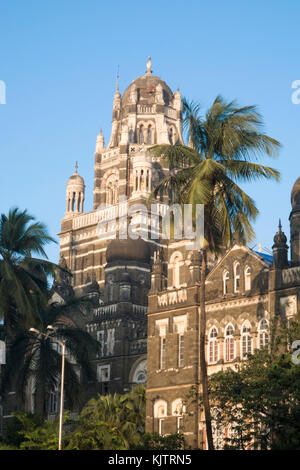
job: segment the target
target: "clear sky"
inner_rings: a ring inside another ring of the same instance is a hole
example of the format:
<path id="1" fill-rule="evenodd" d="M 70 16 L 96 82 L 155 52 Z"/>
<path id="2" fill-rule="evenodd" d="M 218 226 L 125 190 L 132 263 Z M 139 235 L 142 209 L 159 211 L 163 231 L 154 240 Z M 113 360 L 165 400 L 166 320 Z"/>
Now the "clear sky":
<path id="1" fill-rule="evenodd" d="M 151 54 L 153 73 L 162 77 L 175 92 L 178 84 L 183 95 L 189 99 L 199 101 L 205 111 L 219 93 L 227 99 L 237 99 L 241 105 L 257 104 L 266 124 L 265 131 L 283 144 L 278 159 L 267 162 L 282 171 L 281 183 L 262 182 L 245 186 L 257 203 L 260 213 L 255 226 L 257 242 L 261 241 L 263 247 L 271 248 L 279 216 L 289 240 L 290 192 L 294 182 L 300 174 L 300 106 L 292 103 L 292 82 L 300 79 L 299 52 L 300 0 L 232 0 L 142 1 L 60 0 L 42 1 L 34 0 L 2 0 L 0 6 L 0 79 L 6 83 L 6 105 L 0 104 L 0 159 L 1 165 L 0 212 L 6 212 L 13 206 L 24 208 L 48 225 L 51 235 L 57 236 L 65 209 L 65 183 L 74 170 L 75 160 L 79 161 L 79 173 L 84 177 L 86 185 L 85 211 L 92 210 L 93 173 L 95 140 L 101 126 L 107 143 L 110 135 L 112 103 L 115 86 L 115 76 L 119 65 L 119 85 L 122 94 L 131 81 L 145 72 L 147 56 Z M 49 257 L 54 261 L 58 261 L 58 246 L 53 245 L 48 248 Z"/>

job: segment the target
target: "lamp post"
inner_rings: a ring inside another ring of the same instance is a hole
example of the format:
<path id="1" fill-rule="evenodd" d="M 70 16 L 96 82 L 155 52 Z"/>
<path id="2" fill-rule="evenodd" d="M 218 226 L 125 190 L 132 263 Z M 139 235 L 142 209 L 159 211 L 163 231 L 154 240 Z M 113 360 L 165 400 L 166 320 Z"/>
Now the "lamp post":
<path id="1" fill-rule="evenodd" d="M 62 433 L 63 411 L 63 403 L 64 385 L 64 381 L 65 359 L 65 342 L 64 340 L 60 340 L 56 338 L 51 337 L 52 340 L 57 343 L 62 347 L 62 357 L 61 376 L 60 397 L 60 401 L 59 424 L 59 437 L 58 450 L 62 450 Z M 47 338 L 51 335 L 49 334 L 54 332 L 54 330 L 53 326 L 49 325 L 50 326 L 47 326 L 48 333 L 47 334 L 43 333 L 38 330 L 34 328 L 30 328 L 29 331 L 37 335 L 41 335 Z"/>

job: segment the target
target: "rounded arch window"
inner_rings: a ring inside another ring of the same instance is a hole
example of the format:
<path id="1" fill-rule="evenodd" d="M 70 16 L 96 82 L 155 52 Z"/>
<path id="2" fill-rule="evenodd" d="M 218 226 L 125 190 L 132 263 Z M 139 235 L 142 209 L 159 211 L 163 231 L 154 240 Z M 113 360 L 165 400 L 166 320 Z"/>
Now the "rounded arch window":
<path id="1" fill-rule="evenodd" d="M 133 373 L 132 380 L 133 383 L 145 383 L 147 379 L 147 363 L 146 359 L 144 360 L 143 360 L 137 364 Z"/>
<path id="2" fill-rule="evenodd" d="M 259 332 L 258 339 L 259 344 L 258 345 L 261 350 L 269 345 L 269 325 L 268 321 L 264 318 L 259 322 L 258 329 Z"/>
<path id="3" fill-rule="evenodd" d="M 207 353 L 208 359 L 208 363 L 211 364 L 216 363 L 219 359 L 219 351 L 217 338 L 218 334 L 217 328 L 216 327 L 212 327 L 209 333 L 208 338 L 208 349 Z"/>
<path id="4" fill-rule="evenodd" d="M 225 344 L 224 342 L 225 350 L 225 361 L 228 362 L 233 361 L 235 357 L 235 347 L 234 332 L 234 328 L 232 324 L 228 324 L 225 330 Z"/>

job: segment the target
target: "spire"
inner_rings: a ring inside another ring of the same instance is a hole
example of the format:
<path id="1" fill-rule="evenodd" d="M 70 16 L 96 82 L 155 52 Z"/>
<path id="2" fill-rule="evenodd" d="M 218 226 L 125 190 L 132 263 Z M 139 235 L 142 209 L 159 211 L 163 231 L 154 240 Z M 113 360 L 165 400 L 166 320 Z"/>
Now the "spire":
<path id="1" fill-rule="evenodd" d="M 78 168 L 78 161 L 76 161 L 75 166 L 75 174 L 78 174 L 78 170 L 77 172 Z"/>
<path id="2" fill-rule="evenodd" d="M 151 75 L 152 74 L 151 65 L 152 67 L 151 56 L 148 56 L 147 67 L 146 75 L 147 73 L 147 75 Z"/>
<path id="3" fill-rule="evenodd" d="M 287 260 L 288 253 L 287 238 L 283 231 L 282 230 L 281 219 L 279 219 L 279 223 L 278 230 L 274 237 L 274 244 L 272 248 L 273 250 L 273 267 L 281 269 L 288 267 L 288 258 Z"/>

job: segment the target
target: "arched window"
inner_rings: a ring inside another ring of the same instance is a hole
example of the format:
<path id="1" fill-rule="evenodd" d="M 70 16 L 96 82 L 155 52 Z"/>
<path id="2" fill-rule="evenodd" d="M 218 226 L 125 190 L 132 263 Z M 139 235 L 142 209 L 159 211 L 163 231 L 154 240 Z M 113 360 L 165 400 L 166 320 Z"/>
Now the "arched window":
<path id="1" fill-rule="evenodd" d="M 173 287 L 179 288 L 180 284 L 180 259 L 178 255 L 174 260 L 173 275 Z"/>
<path id="2" fill-rule="evenodd" d="M 245 268 L 244 275 L 245 291 L 247 291 L 251 289 L 251 268 L 248 266 Z"/>
<path id="3" fill-rule="evenodd" d="M 152 130 L 151 125 L 148 126 L 147 135 L 147 144 L 150 144 L 148 145 L 152 144 Z"/>
<path id="4" fill-rule="evenodd" d="M 216 327 L 213 327 L 210 331 L 208 337 L 208 355 L 207 353 L 208 359 L 208 363 L 211 364 L 216 363 L 218 360 L 218 344 L 217 339 L 218 333 Z"/>
<path id="5" fill-rule="evenodd" d="M 266 319 L 262 319 L 259 323 L 258 328 L 259 334 L 258 338 L 259 342 L 259 349 L 263 349 L 263 348 L 268 346 L 269 342 L 269 325 L 267 320 Z"/>
<path id="6" fill-rule="evenodd" d="M 178 398 L 172 402 L 172 415 L 175 416 L 176 416 L 176 425 L 177 433 L 178 433 L 182 432 L 183 426 L 183 415 L 185 412 L 186 411 L 181 398 Z"/>
<path id="7" fill-rule="evenodd" d="M 252 343 L 251 330 L 251 326 L 249 321 L 245 321 L 242 326 L 241 331 L 241 358 L 245 360 L 248 356 L 248 355 L 252 353 Z"/>
<path id="8" fill-rule="evenodd" d="M 143 125 L 141 125 L 139 131 L 139 142 L 140 144 L 144 143 L 144 129 Z"/>
<path id="9" fill-rule="evenodd" d="M 235 348 L 234 331 L 234 327 L 230 323 L 225 329 L 225 361 L 228 362 L 233 361 L 235 357 Z"/>
<path id="10" fill-rule="evenodd" d="M 239 292 L 240 290 L 240 265 L 239 263 L 235 263 L 234 268 L 234 292 Z"/>
<path id="11" fill-rule="evenodd" d="M 164 422 L 165 418 L 167 415 L 167 402 L 164 400 L 159 400 L 154 403 L 154 418 L 158 418 L 158 431 L 160 435 L 164 435 Z"/>
<path id="12" fill-rule="evenodd" d="M 134 143 L 134 132 L 132 128 L 129 130 L 129 143 Z"/>
<path id="13" fill-rule="evenodd" d="M 226 269 L 226 271 L 224 271 L 223 276 L 223 293 L 225 296 L 228 292 L 228 285 L 229 277 L 229 273 Z"/>
<path id="14" fill-rule="evenodd" d="M 173 130 L 172 126 L 169 130 L 169 141 L 172 146 L 174 143 L 174 139 Z"/>

